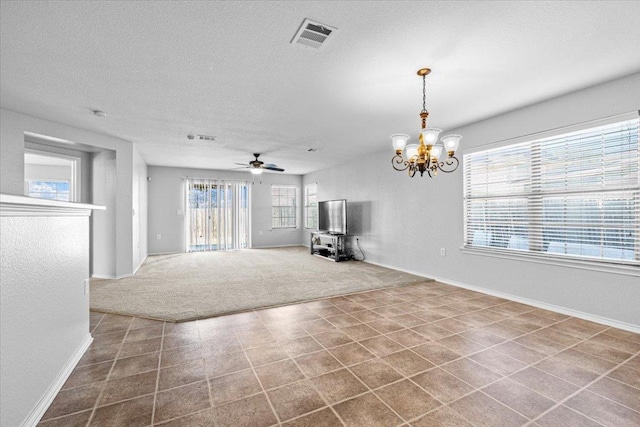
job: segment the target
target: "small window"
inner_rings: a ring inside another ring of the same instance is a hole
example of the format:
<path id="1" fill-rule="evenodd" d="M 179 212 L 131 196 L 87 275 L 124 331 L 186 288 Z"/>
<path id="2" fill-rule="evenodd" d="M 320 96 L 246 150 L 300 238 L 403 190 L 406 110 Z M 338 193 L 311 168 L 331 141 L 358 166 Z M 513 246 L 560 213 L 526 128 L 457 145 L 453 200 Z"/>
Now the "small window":
<path id="1" fill-rule="evenodd" d="M 54 200 L 76 202 L 80 202 L 80 158 L 61 154 L 44 152 L 30 149 L 25 149 L 24 160 L 24 194 L 29 197 L 40 198 Z"/>
<path id="2" fill-rule="evenodd" d="M 296 228 L 296 186 L 285 186 L 273 185 L 271 190 L 272 194 L 272 229 L 283 228 Z"/>
<path id="3" fill-rule="evenodd" d="M 313 183 L 305 186 L 304 197 L 304 218 L 305 228 L 310 229 L 317 230 L 318 221 L 317 188 L 317 183 Z"/>

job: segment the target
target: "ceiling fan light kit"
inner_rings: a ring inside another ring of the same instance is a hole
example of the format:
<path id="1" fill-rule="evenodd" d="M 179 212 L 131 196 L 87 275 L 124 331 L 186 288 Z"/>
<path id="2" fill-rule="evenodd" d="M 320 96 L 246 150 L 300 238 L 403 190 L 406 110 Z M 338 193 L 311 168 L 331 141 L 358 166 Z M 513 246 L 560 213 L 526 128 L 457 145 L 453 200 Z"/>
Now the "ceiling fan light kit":
<path id="1" fill-rule="evenodd" d="M 422 177 L 426 170 L 429 177 L 434 178 L 439 171 L 447 173 L 455 171 L 459 165 L 459 161 L 455 154 L 462 136 L 454 134 L 444 136 L 439 140 L 443 143 L 438 145 L 438 138 L 443 129 L 436 128 L 426 128 L 426 121 L 429 114 L 426 108 L 426 76 L 432 71 L 428 68 L 422 68 L 416 73 L 423 78 L 423 105 L 420 113 L 421 121 L 421 131 L 419 137 L 419 144 L 406 144 L 410 138 L 409 134 L 399 133 L 390 136 L 395 154 L 392 159 L 392 165 L 395 170 L 400 171 L 408 170 L 409 177 L 414 177 L 417 171 Z M 447 154 L 446 160 L 440 161 L 444 150 Z"/>
<path id="2" fill-rule="evenodd" d="M 265 170 L 280 172 L 284 172 L 284 169 L 280 168 L 274 164 L 266 164 L 259 160 L 260 153 L 254 153 L 255 159 L 249 162 L 248 166 L 243 163 L 236 163 L 237 165 L 244 166 L 244 168 L 248 168 L 252 174 L 257 175 L 261 174 Z"/>

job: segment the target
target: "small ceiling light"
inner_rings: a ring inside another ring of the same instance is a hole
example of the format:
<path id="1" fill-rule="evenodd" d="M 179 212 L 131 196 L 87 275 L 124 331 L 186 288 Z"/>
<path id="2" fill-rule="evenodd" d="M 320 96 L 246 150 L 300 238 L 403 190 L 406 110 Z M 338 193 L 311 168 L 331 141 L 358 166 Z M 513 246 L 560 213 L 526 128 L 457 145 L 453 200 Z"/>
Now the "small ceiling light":
<path id="1" fill-rule="evenodd" d="M 411 136 L 401 133 L 391 135 L 392 144 L 396 154 L 392 159 L 392 165 L 395 170 L 400 171 L 408 170 L 409 176 L 414 178 L 416 171 L 420 172 L 421 177 L 426 170 L 429 177 L 434 178 L 439 170 L 446 173 L 454 172 L 459 165 L 459 161 L 454 155 L 462 135 L 448 135 L 441 138 L 442 145 L 437 144 L 439 135 L 442 129 L 434 128 L 426 128 L 426 121 L 429 114 L 426 108 L 426 93 L 425 88 L 426 76 L 432 71 L 428 68 L 422 68 L 416 73 L 423 78 L 423 105 L 420 113 L 422 129 L 419 138 L 419 144 L 406 144 Z M 439 161 L 444 150 L 449 157 L 444 161 Z M 406 160 L 402 155 L 405 150 Z M 395 165 L 403 165 L 404 167 L 399 167 Z"/>
<path id="2" fill-rule="evenodd" d="M 101 118 L 105 118 L 107 115 L 104 111 L 98 110 L 94 110 L 92 111 L 94 115 Z"/>
<path id="3" fill-rule="evenodd" d="M 252 174 L 257 175 L 262 174 L 263 171 L 262 168 L 251 168 L 250 171 Z"/>

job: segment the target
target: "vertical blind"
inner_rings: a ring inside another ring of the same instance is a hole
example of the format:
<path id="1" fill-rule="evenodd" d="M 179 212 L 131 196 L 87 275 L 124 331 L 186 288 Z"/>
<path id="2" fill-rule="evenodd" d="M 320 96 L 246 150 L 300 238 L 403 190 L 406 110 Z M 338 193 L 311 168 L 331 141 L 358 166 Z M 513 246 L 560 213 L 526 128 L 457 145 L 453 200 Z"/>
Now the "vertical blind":
<path id="1" fill-rule="evenodd" d="M 251 181 L 229 181 L 212 179 L 192 178 L 186 178 L 185 200 L 186 207 L 185 211 L 186 245 L 187 252 L 219 250 L 242 249 L 250 247 L 250 195 Z"/>
<path id="2" fill-rule="evenodd" d="M 636 114 L 635 118 L 528 141 L 470 153 L 464 155 L 464 185 L 465 247 L 524 252 L 546 256 L 559 256 L 640 265 L 640 154 L 638 142 L 639 122 Z"/>

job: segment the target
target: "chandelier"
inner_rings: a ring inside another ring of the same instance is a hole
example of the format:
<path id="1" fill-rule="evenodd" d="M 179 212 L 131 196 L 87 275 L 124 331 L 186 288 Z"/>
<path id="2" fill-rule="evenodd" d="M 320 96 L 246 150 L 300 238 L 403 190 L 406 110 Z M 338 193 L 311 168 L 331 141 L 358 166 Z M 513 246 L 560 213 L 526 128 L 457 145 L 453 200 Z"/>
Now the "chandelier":
<path id="1" fill-rule="evenodd" d="M 443 129 L 435 128 L 426 128 L 426 121 L 429 114 L 426 108 L 426 93 L 425 88 L 426 76 L 432 71 L 428 68 L 422 68 L 416 73 L 423 78 L 423 105 L 420 113 L 422 129 L 419 136 L 419 144 L 407 144 L 410 135 L 399 133 L 390 136 L 396 154 L 392 159 L 392 165 L 395 170 L 400 171 L 408 170 L 409 177 L 414 177 L 417 171 L 422 177 L 426 170 L 429 177 L 434 178 L 439 171 L 447 173 L 455 171 L 459 165 L 459 160 L 454 156 L 462 136 L 453 134 L 444 136 L 440 139 L 443 145 L 438 144 L 438 138 Z M 447 152 L 447 158 L 443 162 L 441 158 L 443 151 Z M 403 157 L 403 151 L 405 151 L 405 157 Z"/>

